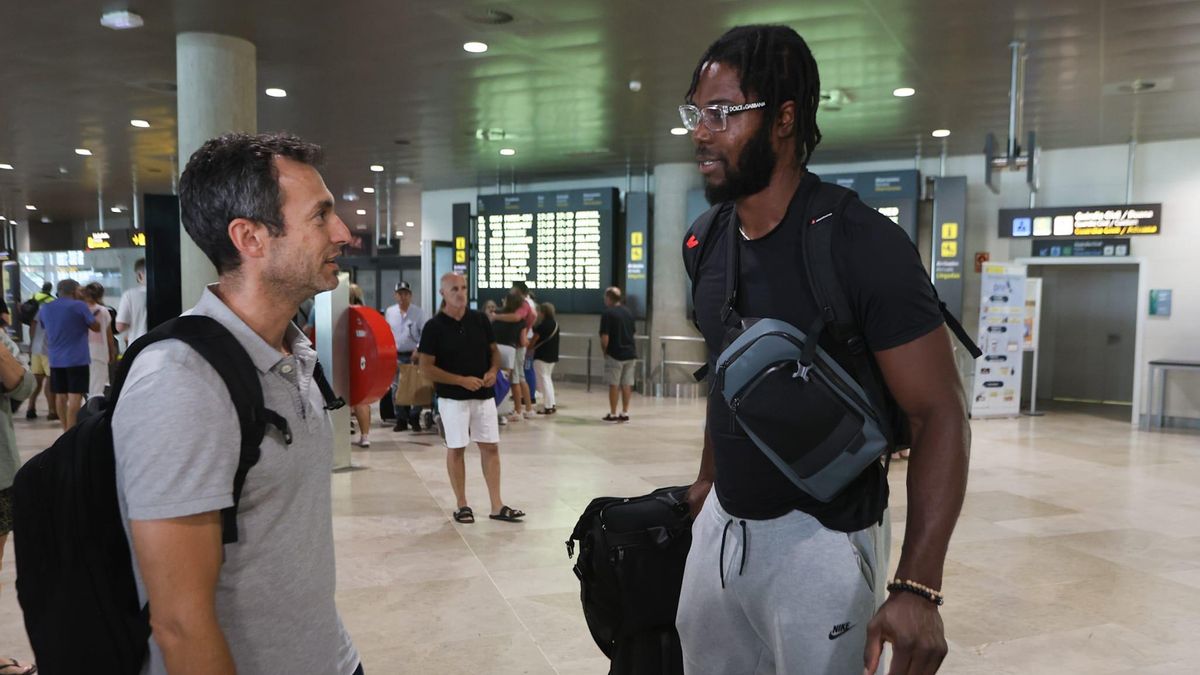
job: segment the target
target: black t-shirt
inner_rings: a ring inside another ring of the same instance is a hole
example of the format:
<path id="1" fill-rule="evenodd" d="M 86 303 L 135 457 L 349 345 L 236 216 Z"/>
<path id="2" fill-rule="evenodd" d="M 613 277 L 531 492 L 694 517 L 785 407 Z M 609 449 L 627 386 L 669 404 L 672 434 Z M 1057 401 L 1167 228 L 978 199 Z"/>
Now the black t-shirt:
<path id="1" fill-rule="evenodd" d="M 525 330 L 524 322 L 519 321 L 515 322 L 497 320 L 492 323 L 492 328 L 495 340 L 498 345 L 504 345 L 512 347 L 516 347 L 520 345 L 520 340 L 521 332 Z"/>
<path id="2" fill-rule="evenodd" d="M 555 320 L 548 317 L 533 328 L 538 338 L 534 354 L 535 359 L 549 363 L 555 363 L 559 361 L 559 345 L 560 337 L 558 333 L 558 326 Z"/>
<path id="3" fill-rule="evenodd" d="M 901 228 L 856 198 L 846 206 L 834 252 L 839 278 L 857 322 L 870 349 L 876 352 L 903 345 L 939 327 L 943 320 L 931 283 L 916 249 Z M 717 493 L 723 507 L 734 516 L 757 519 L 774 518 L 796 508 L 812 515 L 828 528 L 847 532 L 862 529 L 879 520 L 887 498 L 886 475 L 880 462 L 872 465 L 831 502 L 823 503 L 804 493 L 786 478 L 737 426 L 719 391 L 713 389 L 708 400 L 707 429 L 714 444 Z M 740 268 L 737 312 L 744 317 L 782 319 L 806 332 L 818 312 L 803 265 L 800 236 L 808 194 L 819 186 L 819 178 L 810 172 L 804 177 L 781 224 L 763 238 L 740 241 Z M 709 351 L 711 369 L 725 344 L 727 330 L 719 318 L 725 299 L 727 235 L 739 236 L 736 215 L 730 224 L 714 226 L 700 266 L 695 294 L 697 319 Z M 832 353 L 839 351 L 823 339 L 822 346 Z"/>
<path id="4" fill-rule="evenodd" d="M 491 349 L 495 341 L 491 324 L 483 313 L 468 309 L 460 322 L 441 311 L 427 322 L 424 328 L 418 349 L 420 353 L 436 357 L 435 366 L 452 374 L 482 378 L 491 367 Z M 492 387 L 485 387 L 473 392 L 459 386 L 438 383 L 436 387 L 437 396 L 458 400 L 488 399 L 494 396 Z"/>
<path id="5" fill-rule="evenodd" d="M 629 309 L 623 305 L 614 305 L 606 309 L 601 318 L 600 334 L 609 336 L 606 354 L 619 361 L 633 360 L 637 358 L 634 336 L 635 330 L 635 320 Z"/>

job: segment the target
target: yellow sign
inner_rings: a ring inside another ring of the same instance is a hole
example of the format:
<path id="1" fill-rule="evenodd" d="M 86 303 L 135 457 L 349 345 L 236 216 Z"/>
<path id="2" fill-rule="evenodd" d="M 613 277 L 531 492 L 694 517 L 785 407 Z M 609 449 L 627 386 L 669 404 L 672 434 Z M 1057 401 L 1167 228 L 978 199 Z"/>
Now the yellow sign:
<path id="1" fill-rule="evenodd" d="M 466 247 L 466 238 L 460 236 L 455 238 L 455 249 L 461 251 L 465 251 Z"/>
<path id="2" fill-rule="evenodd" d="M 631 245 L 637 247 L 643 245 L 643 239 L 644 233 L 640 232 L 632 232 L 630 236 L 631 236 Z"/>
<path id="3" fill-rule="evenodd" d="M 631 261 L 641 261 L 643 258 L 643 248 L 640 246 L 631 247 L 630 253 L 630 257 Z"/>
<path id="4" fill-rule="evenodd" d="M 98 232 L 88 235 L 86 242 L 86 249 L 93 250 L 106 249 L 111 248 L 111 244 L 109 240 L 110 235 L 106 232 Z"/>
<path id="5" fill-rule="evenodd" d="M 957 256 L 957 241 L 944 241 L 941 245 L 941 257 L 946 258 L 952 258 Z"/>
<path id="6" fill-rule="evenodd" d="M 462 250 L 456 250 L 455 253 L 455 263 L 467 263 L 466 255 L 466 251 Z"/>
<path id="7" fill-rule="evenodd" d="M 146 236 L 145 232 L 137 232 L 130 235 L 130 242 L 133 246 L 140 247 L 146 247 Z"/>
<path id="8" fill-rule="evenodd" d="M 942 223 L 942 240 L 953 240 L 958 238 L 958 224 L 952 222 Z"/>

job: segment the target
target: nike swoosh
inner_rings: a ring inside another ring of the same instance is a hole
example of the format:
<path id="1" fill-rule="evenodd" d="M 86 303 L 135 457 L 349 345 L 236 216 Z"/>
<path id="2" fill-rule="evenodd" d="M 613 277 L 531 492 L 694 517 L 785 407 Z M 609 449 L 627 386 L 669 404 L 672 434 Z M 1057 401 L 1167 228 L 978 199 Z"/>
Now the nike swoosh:
<path id="1" fill-rule="evenodd" d="M 828 640 L 834 640 L 848 632 L 854 628 L 853 624 L 850 625 L 838 626 L 831 630 L 828 636 Z"/>
<path id="2" fill-rule="evenodd" d="M 698 239 L 693 235 L 687 240 L 686 244 L 688 249 L 696 248 L 700 243 Z"/>

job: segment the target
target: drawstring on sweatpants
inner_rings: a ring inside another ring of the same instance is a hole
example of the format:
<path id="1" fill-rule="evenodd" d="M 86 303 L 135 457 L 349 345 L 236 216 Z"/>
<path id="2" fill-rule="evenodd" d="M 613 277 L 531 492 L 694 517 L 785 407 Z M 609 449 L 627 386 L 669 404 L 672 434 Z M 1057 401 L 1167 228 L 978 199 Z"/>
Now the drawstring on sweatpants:
<path id="1" fill-rule="evenodd" d="M 724 556 L 727 534 L 729 529 L 735 521 L 731 518 L 726 524 L 723 530 L 719 561 L 719 570 L 722 588 L 725 588 Z M 739 520 L 743 538 L 740 565 L 738 573 L 740 577 L 744 571 L 748 546 L 747 545 L 747 529 L 745 520 Z"/>

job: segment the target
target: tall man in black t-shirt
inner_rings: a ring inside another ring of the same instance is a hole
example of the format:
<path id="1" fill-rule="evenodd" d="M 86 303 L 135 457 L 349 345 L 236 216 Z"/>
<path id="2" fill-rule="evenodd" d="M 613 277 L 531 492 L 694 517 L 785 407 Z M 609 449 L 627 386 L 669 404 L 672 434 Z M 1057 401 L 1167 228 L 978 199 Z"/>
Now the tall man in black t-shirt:
<path id="1" fill-rule="evenodd" d="M 821 502 L 799 490 L 757 448 L 736 423 L 718 388 L 710 394 L 701 470 L 688 495 L 696 519 L 677 621 L 688 675 L 708 673 L 854 673 L 882 671 L 882 642 L 893 643 L 892 674 L 927 675 L 936 672 L 947 651 L 938 605 L 945 554 L 964 497 L 969 451 L 969 432 L 962 389 L 936 298 L 916 250 L 901 229 L 854 198 L 842 214 L 834 254 L 838 277 L 879 373 L 911 424 L 914 450 L 908 469 L 907 528 L 896 577 L 912 583 L 897 588 L 877 610 L 876 594 L 888 569 L 878 535 L 888 493 L 884 466 L 873 464 L 831 502 Z M 806 44 L 792 29 L 780 25 L 733 28 L 710 47 L 699 62 L 680 114 L 691 133 L 710 203 L 733 202 L 731 218 L 710 228 L 703 243 L 690 236 L 684 250 L 704 245 L 695 280 L 695 313 L 713 361 L 728 339 L 721 312 L 726 299 L 728 237 L 738 237 L 739 274 L 735 308 L 740 316 L 780 319 L 806 330 L 818 313 L 799 249 L 808 200 L 821 184 L 805 167 L 821 136 L 815 120 L 820 94 L 817 66 Z"/>
<path id="2" fill-rule="evenodd" d="M 423 374 L 435 383 L 439 408 L 447 449 L 447 470 L 458 505 L 453 517 L 459 523 L 474 523 L 474 514 L 467 502 L 465 487 L 465 447 L 474 440 L 480 449 L 482 467 L 491 503 L 490 519 L 518 522 L 525 514 L 504 504 L 501 498 L 498 418 L 493 390 L 501 361 L 490 323 L 485 315 L 467 307 L 466 277 L 456 273 L 448 273 L 442 276 L 440 292 L 444 302 L 442 310 L 425 324 L 418 348 L 420 368 Z"/>
<path id="3" fill-rule="evenodd" d="M 634 338 L 636 327 L 633 315 L 623 303 L 622 291 L 615 286 L 605 290 L 604 300 L 606 309 L 601 318 L 600 331 L 601 346 L 605 356 L 604 378 L 608 386 L 610 413 L 601 419 L 607 422 L 627 422 L 635 377 L 636 349 Z M 622 411 L 618 416 L 617 409 L 618 397 L 622 405 Z"/>

